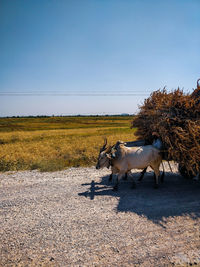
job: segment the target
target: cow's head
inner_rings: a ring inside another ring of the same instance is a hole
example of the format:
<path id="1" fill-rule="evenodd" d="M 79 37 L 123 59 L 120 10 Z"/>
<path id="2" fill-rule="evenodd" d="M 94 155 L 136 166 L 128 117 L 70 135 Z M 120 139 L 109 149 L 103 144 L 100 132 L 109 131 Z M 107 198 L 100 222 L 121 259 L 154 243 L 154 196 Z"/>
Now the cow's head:
<path id="1" fill-rule="evenodd" d="M 105 138 L 103 147 L 101 148 L 100 149 L 100 150 L 97 163 L 96 168 L 97 169 L 99 169 L 105 167 L 109 168 L 110 166 L 110 157 L 109 152 L 110 154 L 111 150 L 112 147 L 110 146 L 106 148 L 107 142 L 107 138 Z"/>

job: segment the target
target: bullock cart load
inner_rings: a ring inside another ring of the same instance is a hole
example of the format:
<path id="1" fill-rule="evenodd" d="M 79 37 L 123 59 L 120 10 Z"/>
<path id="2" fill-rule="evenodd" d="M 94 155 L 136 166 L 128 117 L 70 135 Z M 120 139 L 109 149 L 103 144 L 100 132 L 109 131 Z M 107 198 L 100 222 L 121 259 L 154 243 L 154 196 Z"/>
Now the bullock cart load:
<path id="1" fill-rule="evenodd" d="M 151 94 L 149 98 L 145 99 L 143 105 L 140 106 L 140 109 L 138 114 L 132 123 L 132 127 L 137 127 L 137 131 L 136 134 L 139 139 L 144 139 L 151 144 L 153 140 L 152 134 L 155 133 L 163 142 L 166 159 L 175 161 L 179 163 L 179 169 L 182 175 L 189 177 L 195 176 L 200 170 L 200 78 L 197 82 L 197 87 L 192 94 L 185 93 L 181 90 L 179 88 L 168 93 L 166 89 L 155 91 Z"/>

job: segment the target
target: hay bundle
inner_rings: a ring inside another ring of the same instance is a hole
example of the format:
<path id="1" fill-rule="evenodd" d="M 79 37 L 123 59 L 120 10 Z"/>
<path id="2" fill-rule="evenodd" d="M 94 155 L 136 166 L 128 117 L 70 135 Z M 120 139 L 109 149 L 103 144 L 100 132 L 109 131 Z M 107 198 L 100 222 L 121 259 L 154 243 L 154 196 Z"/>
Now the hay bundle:
<path id="1" fill-rule="evenodd" d="M 152 133 L 156 132 L 161 138 L 168 156 L 168 159 L 172 159 L 178 162 L 182 166 L 184 166 L 188 174 L 195 174 L 200 171 L 200 87 L 198 83 L 199 79 L 197 82 L 197 88 L 191 95 L 187 94 L 184 94 L 182 90 L 178 89 L 168 93 L 164 87 L 164 89 L 153 92 L 148 99 L 145 99 L 144 104 L 140 107 L 140 111 L 138 115 L 132 123 L 132 127 L 137 127 L 138 129 L 136 133 L 140 139 L 145 139 L 151 143 L 152 141 Z"/>

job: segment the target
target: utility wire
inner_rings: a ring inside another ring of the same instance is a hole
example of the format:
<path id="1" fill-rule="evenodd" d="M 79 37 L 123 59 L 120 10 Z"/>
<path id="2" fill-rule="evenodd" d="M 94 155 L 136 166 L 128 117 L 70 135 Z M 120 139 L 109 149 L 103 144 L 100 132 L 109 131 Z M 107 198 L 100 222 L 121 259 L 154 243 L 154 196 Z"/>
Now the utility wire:
<path id="1" fill-rule="evenodd" d="M 0 92 L 0 96 L 145 96 L 150 94 L 150 92 L 140 91 L 141 92 L 133 91 L 92 91 L 93 92 L 87 91 L 77 91 L 73 92 L 59 91 L 39 91 L 41 92 L 36 91 L 24 92 L 11 91 L 9 92 Z"/>

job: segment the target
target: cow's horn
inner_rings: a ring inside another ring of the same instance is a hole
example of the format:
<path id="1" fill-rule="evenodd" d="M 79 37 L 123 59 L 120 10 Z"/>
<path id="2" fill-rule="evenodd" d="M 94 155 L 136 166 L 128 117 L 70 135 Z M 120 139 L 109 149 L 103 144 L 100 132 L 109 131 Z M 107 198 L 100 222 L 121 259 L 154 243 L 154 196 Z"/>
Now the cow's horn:
<path id="1" fill-rule="evenodd" d="M 101 151 L 105 150 L 107 143 L 107 138 L 104 139 L 104 144 L 102 148 L 101 147 Z"/>

